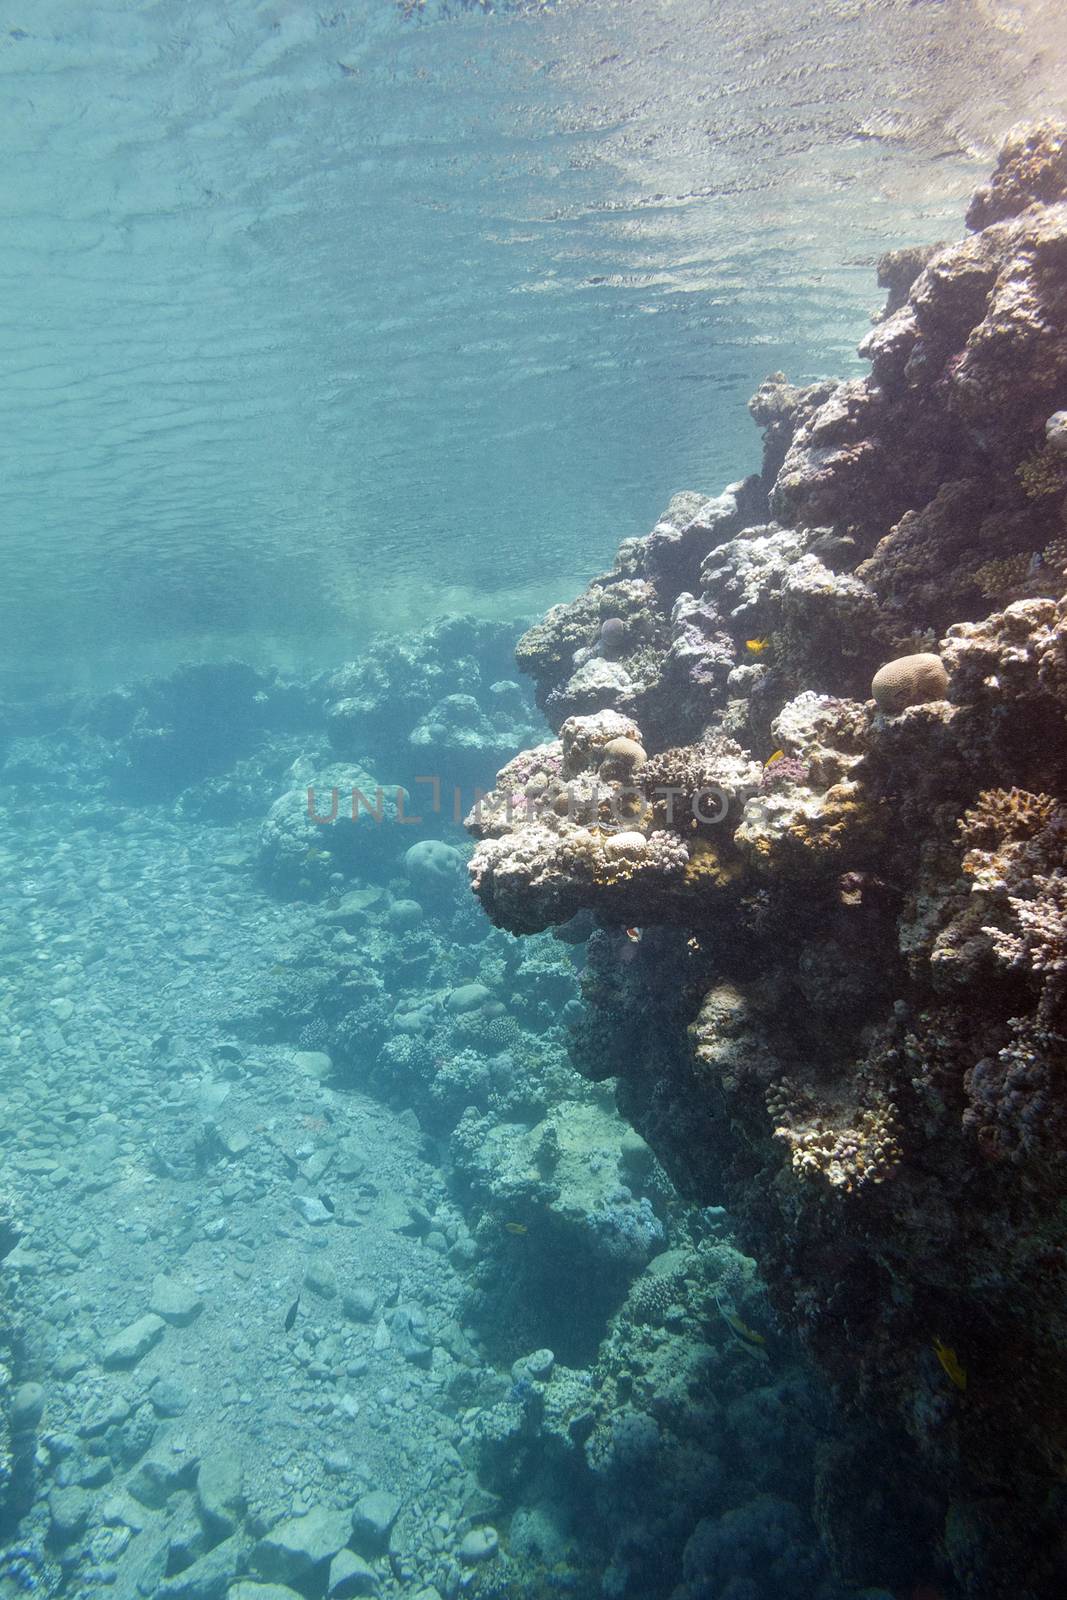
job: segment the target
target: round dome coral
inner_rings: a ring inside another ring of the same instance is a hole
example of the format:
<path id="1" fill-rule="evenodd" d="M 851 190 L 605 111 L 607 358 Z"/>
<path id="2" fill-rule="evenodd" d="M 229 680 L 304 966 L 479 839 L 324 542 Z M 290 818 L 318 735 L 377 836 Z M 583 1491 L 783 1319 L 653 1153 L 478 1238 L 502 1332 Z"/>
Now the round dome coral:
<path id="1" fill-rule="evenodd" d="M 882 666 L 872 679 L 871 692 L 881 711 L 891 715 L 898 714 L 907 707 L 945 698 L 948 686 L 948 676 L 940 656 L 930 653 L 919 653 L 896 659 Z"/>

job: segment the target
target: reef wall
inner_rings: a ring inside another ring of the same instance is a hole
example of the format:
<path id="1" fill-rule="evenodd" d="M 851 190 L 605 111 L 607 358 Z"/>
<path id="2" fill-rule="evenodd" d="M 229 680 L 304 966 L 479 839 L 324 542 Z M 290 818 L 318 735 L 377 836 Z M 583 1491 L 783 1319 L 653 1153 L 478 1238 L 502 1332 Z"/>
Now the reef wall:
<path id="1" fill-rule="evenodd" d="M 623 544 L 613 569 L 525 634 L 517 655 L 558 738 L 512 758 L 471 818 L 473 888 L 494 922 L 517 934 L 559 927 L 570 942 L 588 936 L 583 1015 L 572 1025 L 572 1060 L 591 1079 L 617 1078 L 619 1106 L 692 1200 L 727 1205 L 783 1316 L 830 1378 L 849 1423 L 818 1460 L 818 1519 L 840 1579 L 885 1583 L 904 1547 L 925 1544 L 962 1595 L 1058 1594 L 1067 1570 L 1063 1512 L 1067 1443 L 1067 738 L 1067 130 L 1045 124 L 1010 137 L 990 184 L 974 197 L 960 243 L 887 256 L 878 268 L 888 305 L 861 345 L 871 376 L 799 389 L 775 374 L 750 404 L 765 439 L 764 472 L 717 495 L 679 494 L 648 537 Z"/>

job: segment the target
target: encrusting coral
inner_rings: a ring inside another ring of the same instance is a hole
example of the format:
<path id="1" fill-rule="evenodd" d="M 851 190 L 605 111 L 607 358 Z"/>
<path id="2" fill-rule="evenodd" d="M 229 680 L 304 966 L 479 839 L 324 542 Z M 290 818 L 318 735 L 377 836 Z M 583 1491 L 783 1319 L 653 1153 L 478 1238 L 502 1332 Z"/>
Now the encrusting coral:
<path id="1" fill-rule="evenodd" d="M 900 1548 L 914 1546 L 914 1582 L 932 1570 L 969 1597 L 1054 1595 L 1067 1581 L 1062 1505 L 1067 1443 L 1067 655 L 1061 434 L 1067 387 L 1067 132 L 1046 124 L 1012 136 L 959 244 L 893 254 L 879 269 L 889 304 L 861 347 L 872 375 L 803 389 L 769 378 L 750 407 L 765 436 L 764 472 L 714 496 L 678 495 L 647 539 L 626 541 L 612 571 L 526 633 L 517 653 L 559 738 L 511 760 L 469 826 L 479 840 L 470 864 L 474 889 L 494 921 L 518 934 L 594 916 L 571 1055 L 590 1079 L 616 1078 L 619 1105 L 685 1193 L 703 1204 L 727 1204 L 783 1318 L 831 1378 L 872 1480 L 869 1527 L 852 1504 L 847 1541 L 826 1514 L 827 1550 L 851 1583 L 878 1584 L 861 1552 L 881 1546 L 903 1484 L 922 1517 L 898 1528 Z"/>

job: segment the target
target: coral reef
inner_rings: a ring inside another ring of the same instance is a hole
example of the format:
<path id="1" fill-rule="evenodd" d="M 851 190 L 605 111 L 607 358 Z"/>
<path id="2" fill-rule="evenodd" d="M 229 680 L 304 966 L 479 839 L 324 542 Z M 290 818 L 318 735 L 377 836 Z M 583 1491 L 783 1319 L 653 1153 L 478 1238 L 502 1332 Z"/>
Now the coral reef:
<path id="1" fill-rule="evenodd" d="M 317 898 L 324 890 L 332 873 L 342 870 L 365 873 L 396 854 L 398 844 L 396 820 L 405 792 L 393 789 L 388 791 L 361 767 L 339 764 L 319 768 L 306 760 L 296 762 L 288 775 L 294 785 L 274 802 L 260 832 L 260 866 L 265 880 L 277 891 L 301 898 Z"/>
<path id="2" fill-rule="evenodd" d="M 373 763 L 395 780 L 409 782 L 418 773 L 437 773 L 445 782 L 466 783 L 479 779 L 535 730 L 525 690 L 512 678 L 512 630 L 506 625 L 456 615 L 403 638 L 387 635 L 372 640 L 365 654 L 328 675 L 323 682 L 328 739 L 339 757 Z"/>
<path id="3" fill-rule="evenodd" d="M 588 936 L 582 1011 L 571 1020 L 571 1057 L 589 1079 L 615 1078 L 619 1106 L 689 1200 L 728 1207 L 744 1248 L 760 1262 L 775 1310 L 829 1377 L 846 1425 L 819 1456 L 815 1517 L 836 1579 L 853 1583 L 941 1584 L 972 1598 L 1056 1595 L 1067 1580 L 1062 1481 L 1067 1458 L 1067 761 L 1067 672 L 1062 415 L 1067 403 L 1067 172 L 1064 130 L 1046 125 L 1009 138 L 990 186 L 974 198 L 963 242 L 889 257 L 879 270 L 889 303 L 861 346 L 871 376 L 797 389 L 776 373 L 751 403 L 765 438 L 763 473 L 716 496 L 677 495 L 649 537 L 624 543 L 613 570 L 525 634 L 517 655 L 558 738 L 511 759 L 470 818 L 472 887 L 493 920 L 512 933 L 580 929 Z M 741 1593 L 801 1578 L 790 1554 L 802 1526 L 774 1492 L 691 1533 L 680 1595 L 697 1594 L 710 1563 Z M 671 1313 L 669 1295 L 643 1291 L 636 1320 L 651 1327 Z M 889 1554 L 886 1527 L 910 1529 Z M 656 1454 L 646 1427 L 633 1448 Z"/>

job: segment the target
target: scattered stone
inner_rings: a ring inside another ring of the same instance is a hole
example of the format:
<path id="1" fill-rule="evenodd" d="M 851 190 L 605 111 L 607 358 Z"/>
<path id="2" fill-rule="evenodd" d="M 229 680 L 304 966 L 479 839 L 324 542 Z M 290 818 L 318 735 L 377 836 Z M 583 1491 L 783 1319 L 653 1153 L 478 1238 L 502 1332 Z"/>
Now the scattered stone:
<path id="1" fill-rule="evenodd" d="M 393 1345 L 405 1359 L 416 1365 L 430 1367 L 432 1360 L 432 1342 L 424 1313 L 417 1305 L 399 1306 L 390 1314 L 389 1323 Z"/>
<path id="2" fill-rule="evenodd" d="M 84 1369 L 90 1359 L 85 1351 L 75 1348 L 63 1352 L 57 1356 L 53 1364 L 53 1372 L 56 1378 L 62 1381 L 66 1381 Z"/>
<path id="3" fill-rule="evenodd" d="M 116 1560 L 127 1548 L 133 1536 L 131 1530 L 124 1526 L 98 1528 L 91 1536 L 88 1546 L 89 1555 L 92 1562 L 99 1567 Z M 106 1581 L 101 1577 L 101 1582 Z"/>
<path id="4" fill-rule="evenodd" d="M 400 1501 L 396 1496 L 385 1490 L 376 1490 L 363 1495 L 355 1506 L 352 1518 L 352 1542 L 358 1553 L 371 1558 L 385 1549 L 392 1528 L 400 1509 Z"/>
<path id="5" fill-rule="evenodd" d="M 392 1190 L 383 1190 L 378 1197 L 376 1210 L 378 1218 L 382 1226 L 404 1234 L 410 1234 L 412 1230 L 412 1218 L 410 1204 L 404 1197 Z"/>
<path id="6" fill-rule="evenodd" d="M 466 1565 L 474 1565 L 488 1559 L 498 1552 L 499 1540 L 495 1529 L 486 1524 L 472 1529 L 465 1535 L 458 1548 L 457 1553 L 459 1560 Z"/>
<path id="7" fill-rule="evenodd" d="M 264 1583 L 242 1580 L 228 1590 L 226 1600 L 303 1600 L 302 1596 L 296 1591 L 282 1584 Z"/>
<path id="8" fill-rule="evenodd" d="M 28 1276 L 33 1276 L 41 1270 L 42 1262 L 40 1257 L 24 1243 L 19 1243 L 5 1255 L 4 1262 L 6 1270 Z"/>
<path id="9" fill-rule="evenodd" d="M 154 1591 L 154 1600 L 219 1600 L 233 1592 L 229 1587 L 237 1575 L 246 1554 L 238 1538 L 229 1538 L 201 1557 L 183 1572 L 162 1582 Z"/>
<path id="10" fill-rule="evenodd" d="M 174 1326 L 187 1326 L 198 1316 L 203 1307 L 203 1301 L 192 1289 L 165 1275 L 158 1275 L 153 1281 L 150 1306 L 152 1312 Z"/>
<path id="11" fill-rule="evenodd" d="M 160 1509 L 174 1492 L 181 1488 L 190 1487 L 197 1471 L 197 1459 L 170 1454 L 145 1458 L 127 1480 L 127 1491 L 141 1504 L 152 1509 Z"/>
<path id="12" fill-rule="evenodd" d="M 27 1382 L 16 1387 L 10 1398 L 10 1427 L 15 1434 L 34 1430 L 42 1418 L 45 1402 L 45 1391 L 41 1383 Z"/>
<path id="13" fill-rule="evenodd" d="M 345 1292 L 342 1298 L 342 1308 L 346 1317 L 353 1321 L 367 1323 L 373 1319 L 377 1305 L 377 1293 L 368 1286 L 359 1285 Z"/>
<path id="14" fill-rule="evenodd" d="M 149 1392 L 149 1399 L 157 1415 L 164 1418 L 171 1418 L 179 1416 L 188 1408 L 192 1398 L 189 1390 L 177 1378 L 161 1377 L 152 1386 Z"/>
<path id="15" fill-rule="evenodd" d="M 150 1312 L 130 1323 L 111 1338 L 104 1347 L 101 1358 L 103 1366 L 109 1369 L 134 1366 L 159 1341 L 167 1325 L 160 1315 Z"/>
<path id="16" fill-rule="evenodd" d="M 303 1283 L 306 1290 L 326 1300 L 336 1297 L 338 1290 L 336 1273 L 331 1263 L 323 1259 L 310 1261 L 305 1271 Z"/>
<path id="17" fill-rule="evenodd" d="M 105 1455 L 80 1457 L 75 1467 L 70 1463 L 65 1463 L 57 1470 L 56 1481 L 59 1486 L 66 1486 L 72 1482 L 83 1488 L 98 1488 L 111 1481 L 113 1474 L 113 1467 L 110 1458 Z M 69 1472 L 63 1473 L 64 1467 L 70 1468 Z"/>
<path id="18" fill-rule="evenodd" d="M 176 1526 L 168 1542 L 168 1568 L 176 1573 L 185 1570 L 206 1553 L 208 1542 L 206 1530 L 191 1510 Z"/>
<path id="19" fill-rule="evenodd" d="M 308 1182 L 316 1183 L 321 1179 L 333 1160 L 333 1152 L 328 1149 L 320 1149 L 313 1153 L 303 1165 L 303 1175 Z"/>
<path id="20" fill-rule="evenodd" d="M 348 1600 L 352 1597 L 377 1595 L 378 1589 L 378 1578 L 373 1568 L 352 1550 L 345 1548 L 337 1553 L 330 1564 L 327 1592 L 332 1600 Z"/>
<path id="21" fill-rule="evenodd" d="M 477 1243 L 471 1235 L 465 1233 L 451 1247 L 448 1253 L 449 1259 L 454 1268 L 459 1272 L 467 1271 L 477 1261 L 479 1253 Z"/>
<path id="22" fill-rule="evenodd" d="M 200 1465 L 196 1486 L 197 1500 L 201 1515 L 208 1529 L 216 1536 L 228 1536 L 236 1530 L 245 1509 L 242 1464 L 236 1453 L 228 1448 L 224 1448 L 206 1457 Z"/>
<path id="23" fill-rule="evenodd" d="M 293 1061 L 297 1071 L 320 1082 L 326 1081 L 332 1074 L 333 1068 L 332 1058 L 326 1053 L 318 1051 L 294 1051 Z"/>
<path id="24" fill-rule="evenodd" d="M 339 1177 L 347 1179 L 357 1178 L 365 1171 L 367 1163 L 365 1153 L 354 1140 L 346 1139 L 340 1145 L 336 1170 Z"/>
<path id="25" fill-rule="evenodd" d="M 101 1517 L 105 1524 L 120 1524 L 130 1529 L 132 1533 L 139 1533 L 144 1529 L 147 1519 L 145 1512 L 127 1493 L 121 1492 L 109 1497 L 101 1506 Z"/>
<path id="26" fill-rule="evenodd" d="M 52 1539 L 58 1544 L 66 1544 L 81 1534 L 87 1524 L 92 1498 L 86 1490 L 75 1486 L 61 1488 L 53 1488 L 49 1496 L 50 1529 Z"/>
<path id="27" fill-rule="evenodd" d="M 194 962 L 207 962 L 213 960 L 217 953 L 209 939 L 195 937 L 184 940 L 179 946 L 179 953 L 184 959 Z"/>
<path id="28" fill-rule="evenodd" d="M 325 1206 L 321 1200 L 313 1196 L 295 1196 L 292 1202 L 294 1210 L 311 1226 L 319 1226 L 329 1222 L 333 1219 L 333 1213 Z"/>
<path id="29" fill-rule="evenodd" d="M 367 912 L 382 900 L 385 892 L 380 888 L 352 889 L 344 894 L 337 905 L 325 913 L 325 920 L 330 923 L 351 927 L 359 927 L 366 919 Z"/>
<path id="30" fill-rule="evenodd" d="M 132 1408 L 124 1396 L 118 1392 L 105 1396 L 103 1401 L 95 1400 L 91 1402 L 84 1413 L 78 1427 L 78 1433 L 81 1438 L 93 1438 L 102 1434 L 112 1427 L 119 1426 L 130 1416 Z"/>
<path id="31" fill-rule="evenodd" d="M 253 1141 L 251 1135 L 241 1128 L 233 1128 L 218 1132 L 218 1141 L 223 1151 L 232 1159 L 236 1159 L 243 1155 L 250 1147 Z"/>
<path id="32" fill-rule="evenodd" d="M 289 1582 L 303 1583 L 317 1567 L 327 1562 L 347 1544 L 351 1530 L 351 1512 L 316 1507 L 303 1515 L 285 1519 L 260 1540 L 252 1555 L 257 1572 L 268 1579 Z"/>

